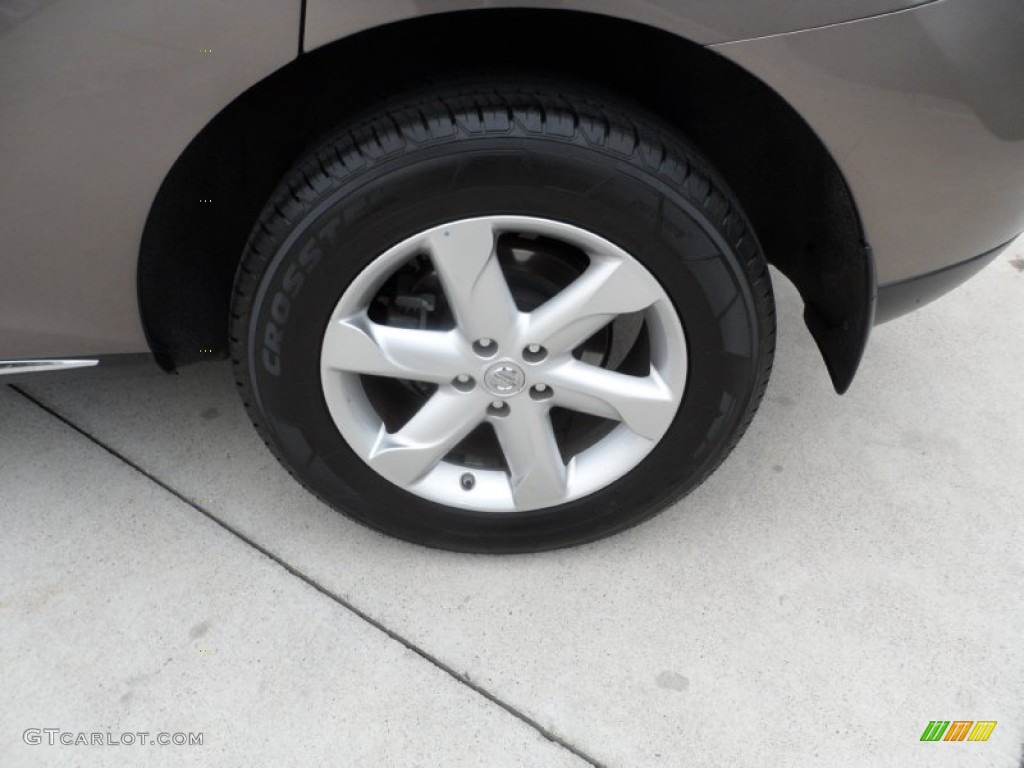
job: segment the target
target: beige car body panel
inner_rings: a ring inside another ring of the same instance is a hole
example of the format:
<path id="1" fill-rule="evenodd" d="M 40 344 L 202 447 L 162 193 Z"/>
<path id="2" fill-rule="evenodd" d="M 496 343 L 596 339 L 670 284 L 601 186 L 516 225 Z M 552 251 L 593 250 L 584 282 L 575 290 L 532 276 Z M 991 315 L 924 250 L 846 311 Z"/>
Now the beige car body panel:
<path id="1" fill-rule="evenodd" d="M 714 46 L 716 50 L 761 78 L 793 106 L 824 141 L 851 188 L 867 239 L 875 253 L 878 284 L 883 285 L 930 272 L 998 247 L 1024 231 L 1024 1 L 1015 5 L 1016 18 L 994 12 L 979 14 L 978 2 L 948 0 L 913 11 L 832 26 L 825 29 Z M 1004 0 L 1001 8 L 1012 9 L 1014 0 Z"/>
<path id="2" fill-rule="evenodd" d="M 46 2 L 13 3 L 0 18 L 0 243 L 0 357 L 39 357 L 147 351 L 136 296 L 136 270 L 141 236 L 152 201 L 175 159 L 211 118 L 248 87 L 296 57 L 298 50 L 301 3 L 291 0 L 144 0 L 61 0 Z"/>
<path id="3" fill-rule="evenodd" d="M 704 45 L 746 39 L 820 27 L 849 20 L 881 15 L 938 0 L 765 0 L 533 0 L 514 2 L 503 0 L 308 0 L 306 15 L 305 49 L 310 50 L 360 31 L 393 22 L 425 15 L 472 9 L 523 8 L 580 11 L 620 18 L 652 26 Z"/>

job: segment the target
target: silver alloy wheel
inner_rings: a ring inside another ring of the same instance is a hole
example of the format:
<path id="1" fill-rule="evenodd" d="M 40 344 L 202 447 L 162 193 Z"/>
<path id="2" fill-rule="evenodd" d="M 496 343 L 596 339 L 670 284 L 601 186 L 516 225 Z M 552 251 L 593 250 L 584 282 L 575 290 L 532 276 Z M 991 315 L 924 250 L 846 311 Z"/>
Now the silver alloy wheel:
<path id="1" fill-rule="evenodd" d="M 665 434 L 679 409 L 687 379 L 687 349 L 682 325 L 671 300 L 650 272 L 621 248 L 599 236 L 569 224 L 525 216 L 492 216 L 460 220 L 424 231 L 391 248 L 366 267 L 342 294 L 325 331 L 321 352 L 321 381 L 326 404 L 342 437 L 373 470 L 409 492 L 442 504 L 476 511 L 509 512 L 546 508 L 583 497 L 616 481 L 640 463 Z M 578 248 L 590 263 L 570 284 L 530 312 L 519 311 L 497 255 L 498 237 L 504 234 L 548 238 Z M 383 286 L 404 264 L 423 254 L 430 258 L 455 320 L 450 330 L 412 329 L 371 321 L 369 306 Z M 620 316 L 641 314 L 647 334 L 647 375 L 632 375 L 578 360 L 572 352 Z M 390 433 L 364 386 L 364 375 L 435 385 L 426 400 L 403 426 Z M 549 414 L 556 407 L 618 422 L 605 435 L 576 454 L 564 457 Z M 507 469 L 480 468 L 455 462 L 448 455 L 483 422 L 492 425 Z"/>

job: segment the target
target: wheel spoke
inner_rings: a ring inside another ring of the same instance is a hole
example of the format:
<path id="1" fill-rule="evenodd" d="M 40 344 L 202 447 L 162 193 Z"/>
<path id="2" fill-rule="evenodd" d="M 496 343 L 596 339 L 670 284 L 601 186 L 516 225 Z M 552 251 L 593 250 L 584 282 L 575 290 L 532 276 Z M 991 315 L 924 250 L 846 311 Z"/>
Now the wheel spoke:
<path id="1" fill-rule="evenodd" d="M 549 506 L 559 503 L 565 497 L 567 489 L 567 471 L 559 451 L 548 413 L 548 409 L 540 404 L 518 402 L 510 415 L 504 418 L 494 420 L 495 431 L 511 472 L 511 484 L 514 501 L 518 507 Z"/>
<path id="2" fill-rule="evenodd" d="M 457 333 L 406 329 L 377 324 L 362 315 L 331 322 L 325 336 L 323 361 L 328 367 L 343 371 L 436 383 L 449 381 L 464 368 Z"/>
<path id="3" fill-rule="evenodd" d="M 661 290 L 637 263 L 618 259 L 599 259 L 594 261 L 580 277 L 531 313 L 527 333 L 528 341 L 543 345 L 553 355 L 570 351 L 602 328 L 617 316 L 646 309 L 660 297 Z"/>
<path id="4" fill-rule="evenodd" d="M 502 340 L 514 326 L 517 310 L 495 251 L 495 235 L 491 224 L 487 221 L 471 220 L 443 228 L 430 237 L 429 244 L 433 262 L 459 327 L 470 340 L 487 338 Z"/>
<path id="5" fill-rule="evenodd" d="M 673 418 L 678 405 L 678 400 L 663 379 L 654 371 L 646 377 L 634 377 L 601 368 L 572 359 L 545 372 L 545 380 L 554 390 L 554 404 L 573 410 L 619 421 L 641 436 L 653 440 L 659 439 Z"/>
<path id="6" fill-rule="evenodd" d="M 387 433 L 382 426 L 368 459 L 371 466 L 394 482 L 409 485 L 420 479 L 436 466 L 444 457 L 451 450 L 483 420 L 485 401 L 471 395 L 442 389 L 435 393 L 401 429 L 394 433 Z"/>

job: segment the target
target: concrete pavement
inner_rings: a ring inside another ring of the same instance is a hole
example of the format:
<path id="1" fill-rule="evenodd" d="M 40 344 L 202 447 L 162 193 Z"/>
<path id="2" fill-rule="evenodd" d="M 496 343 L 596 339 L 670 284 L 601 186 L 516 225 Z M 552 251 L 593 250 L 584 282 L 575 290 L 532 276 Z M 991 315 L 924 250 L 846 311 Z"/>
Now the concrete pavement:
<path id="1" fill-rule="evenodd" d="M 5 387 L 0 392 L 0 481 L 5 491 L 0 567 L 0 766 L 182 766 L 440 765 L 587 765 L 582 760 L 372 626 L 54 418 L 40 419 L 38 409 Z M 39 730 L 56 728 L 85 744 L 49 744 L 50 734 Z M 199 734 L 203 744 L 175 744 L 175 734 Z M 172 743 L 151 745 L 163 732 Z"/>
<path id="2" fill-rule="evenodd" d="M 731 458 L 702 488 L 652 522 L 601 543 L 537 556 L 485 557 L 438 552 L 387 539 L 343 518 L 298 487 L 265 449 L 246 419 L 226 365 L 210 364 L 174 376 L 32 384 L 0 393 L 0 481 L 4 490 L 0 555 L 0 765 L 134 765 L 129 747 L 56 747 L 22 745 L 25 727 L 204 731 L 204 746 L 146 747 L 146 764 L 303 765 L 930 766 L 1018 766 L 1024 737 L 1024 424 L 1022 316 L 1024 244 L 1018 244 L 958 292 L 913 315 L 877 329 L 851 393 L 837 398 L 802 322 L 796 292 L 776 275 L 781 335 L 773 378 L 759 416 Z M 932 719 L 998 720 L 986 743 L 920 743 L 921 732 Z"/>

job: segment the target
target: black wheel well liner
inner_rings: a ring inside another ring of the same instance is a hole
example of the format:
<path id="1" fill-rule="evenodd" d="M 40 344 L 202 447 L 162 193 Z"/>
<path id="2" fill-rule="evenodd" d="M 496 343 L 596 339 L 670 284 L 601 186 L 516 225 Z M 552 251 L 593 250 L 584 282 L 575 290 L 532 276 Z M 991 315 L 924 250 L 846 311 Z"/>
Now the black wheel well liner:
<path id="1" fill-rule="evenodd" d="M 640 103 L 678 127 L 718 168 L 743 204 L 769 260 L 795 284 L 805 303 L 805 320 L 821 351 L 837 391 L 844 392 L 851 382 L 867 340 L 874 314 L 875 282 L 873 264 L 852 196 L 834 159 L 804 120 L 774 90 L 715 52 L 653 28 L 610 17 L 558 10 L 479 10 L 428 16 L 372 29 L 304 54 L 247 90 L 215 116 L 191 142 L 167 174 L 152 205 L 141 240 L 138 273 L 139 308 L 152 351 L 165 369 L 227 354 L 229 309 L 233 280 L 248 234 L 276 185 L 299 156 L 332 127 L 392 91 L 481 65 L 505 71 L 518 69 L 588 81 Z"/>

